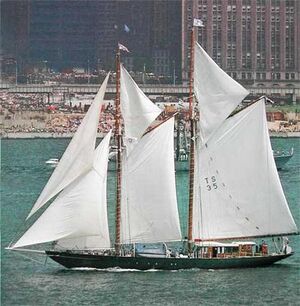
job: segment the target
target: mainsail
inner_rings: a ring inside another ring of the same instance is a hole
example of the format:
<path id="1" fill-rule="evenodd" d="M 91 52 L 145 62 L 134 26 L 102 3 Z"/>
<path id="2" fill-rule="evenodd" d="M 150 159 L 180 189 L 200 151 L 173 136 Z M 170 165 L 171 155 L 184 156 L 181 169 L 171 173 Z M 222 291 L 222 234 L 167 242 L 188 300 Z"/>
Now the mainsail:
<path id="1" fill-rule="evenodd" d="M 55 196 L 66 187 L 73 182 L 80 176 L 86 172 L 92 167 L 93 163 L 94 154 L 100 111 L 109 77 L 109 73 L 104 81 L 87 113 L 58 164 L 49 180 L 33 207 L 27 218 L 31 217 L 36 211 L 46 204 L 49 200 Z"/>
<path id="2" fill-rule="evenodd" d="M 104 247 L 110 247 L 110 242 L 107 217 L 106 198 L 107 167 L 111 132 L 109 132 L 94 152 L 93 164 L 89 171 L 81 175 L 64 189 L 45 211 L 17 242 L 12 246 L 15 248 L 54 241 L 58 241 L 58 245 L 63 247 L 85 249 Z"/>
<path id="3" fill-rule="evenodd" d="M 177 204 L 175 180 L 174 155 L 174 118 L 171 118 L 141 138 L 129 156 L 124 160 L 122 186 L 121 239 L 123 243 L 149 243 L 173 241 L 180 240 L 181 236 Z"/>
<path id="4" fill-rule="evenodd" d="M 297 233 L 297 229 L 284 195 L 274 160 L 267 126 L 264 101 L 262 99 L 243 110 L 227 119 L 213 135 L 204 147 L 196 146 L 196 154 L 195 197 L 193 215 L 193 238 L 204 240 L 253 237 L 259 237 Z"/>
<path id="5" fill-rule="evenodd" d="M 145 131 L 148 127 L 155 119 L 161 112 L 161 111 L 142 91 L 137 85 L 122 64 L 121 67 L 121 74 L 120 78 L 121 88 L 120 94 L 122 115 L 124 122 L 124 127 L 125 137 L 124 141 L 127 148 L 127 153 L 129 153 L 142 136 Z"/>
<path id="6" fill-rule="evenodd" d="M 198 101 L 198 107 L 201 114 L 200 128 L 202 141 L 205 143 L 214 132 L 231 113 L 236 107 L 236 106 L 250 93 L 234 80 L 215 63 L 208 55 L 198 43 L 195 44 L 195 56 L 194 60 L 195 64 L 194 71 L 194 89 L 195 95 Z"/>

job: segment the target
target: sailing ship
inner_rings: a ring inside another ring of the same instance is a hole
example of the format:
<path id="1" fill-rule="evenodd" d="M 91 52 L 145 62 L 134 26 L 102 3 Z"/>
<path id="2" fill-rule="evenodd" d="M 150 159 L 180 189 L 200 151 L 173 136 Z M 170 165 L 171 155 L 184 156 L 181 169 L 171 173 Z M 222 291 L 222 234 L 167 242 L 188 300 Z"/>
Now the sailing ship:
<path id="1" fill-rule="evenodd" d="M 273 156 L 266 121 L 264 98 L 231 116 L 232 112 L 248 92 L 218 67 L 198 43 L 194 43 L 192 30 L 190 89 L 189 101 L 191 133 L 189 187 L 188 225 L 187 235 L 182 236 L 177 203 L 174 161 L 174 116 L 156 124 L 152 125 L 161 110 L 147 98 L 120 63 L 120 50 L 117 51 L 116 110 L 115 143 L 117 147 L 115 238 L 111 243 L 108 224 L 106 190 L 109 146 L 112 130 L 108 133 L 95 150 L 97 127 L 106 86 L 109 76 L 107 76 L 86 115 L 45 187 L 28 215 L 27 220 L 35 219 L 22 236 L 7 248 L 14 250 L 27 250 L 32 247 L 42 246 L 42 252 L 66 268 L 84 267 L 101 269 L 116 268 L 145 270 L 152 269 L 174 270 L 196 268 L 211 269 L 267 266 L 294 254 L 285 236 L 299 233 L 282 190 Z M 263 242 L 259 248 L 252 239 L 271 236 L 279 248 L 273 254 Z M 122 135 L 121 116 L 124 124 L 124 135 Z"/>

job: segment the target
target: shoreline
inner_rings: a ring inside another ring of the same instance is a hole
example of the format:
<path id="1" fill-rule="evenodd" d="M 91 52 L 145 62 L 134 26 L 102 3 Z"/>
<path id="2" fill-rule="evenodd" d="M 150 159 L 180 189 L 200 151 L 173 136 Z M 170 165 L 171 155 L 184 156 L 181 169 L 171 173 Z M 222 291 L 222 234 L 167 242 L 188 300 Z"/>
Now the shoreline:
<path id="1" fill-rule="evenodd" d="M 65 139 L 69 139 L 73 137 L 74 133 L 61 133 L 41 132 L 11 132 L 7 133 L 3 133 L 0 135 L 0 139 Z M 300 132 L 269 132 L 271 138 L 300 138 Z M 98 133 L 96 138 L 102 138 L 106 135 L 102 133 Z"/>
<path id="2" fill-rule="evenodd" d="M 300 136 L 300 131 L 296 132 L 270 132 L 269 130 L 270 137 L 273 138 L 299 138 Z"/>
<path id="3" fill-rule="evenodd" d="M 11 132 L 9 133 L 3 133 L 0 135 L 0 139 L 71 139 L 74 135 L 74 133 L 61 133 L 41 132 Z M 102 138 L 106 135 L 102 133 L 97 133 L 97 138 Z"/>

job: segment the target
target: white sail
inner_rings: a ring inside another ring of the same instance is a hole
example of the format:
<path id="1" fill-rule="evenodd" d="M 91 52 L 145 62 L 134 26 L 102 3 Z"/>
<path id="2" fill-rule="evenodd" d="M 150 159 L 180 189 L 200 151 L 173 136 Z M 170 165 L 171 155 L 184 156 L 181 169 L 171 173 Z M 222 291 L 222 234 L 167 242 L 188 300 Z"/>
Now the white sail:
<path id="1" fill-rule="evenodd" d="M 193 222 L 193 238 L 205 240 L 233 238 L 256 237 L 296 233 L 297 229 L 284 195 L 274 160 L 267 127 L 264 101 L 260 100 L 234 116 L 227 119 L 221 127 L 202 148 L 196 146 L 196 156 L 195 195 Z"/>
<path id="2" fill-rule="evenodd" d="M 27 218 L 27 219 L 31 216 L 40 208 L 44 205 L 53 197 L 77 178 L 86 172 L 92 167 L 95 147 L 97 131 L 99 119 L 101 104 L 102 104 L 109 76 L 108 74 L 97 94 L 93 102 L 81 124 L 72 139 L 62 157 L 60 161 L 33 207 Z"/>
<path id="3" fill-rule="evenodd" d="M 176 194 L 174 160 L 174 117 L 167 121 L 144 136 L 141 139 L 127 158 L 123 169 L 121 215 L 121 243 L 152 243 L 166 241 L 175 241 L 181 239 L 181 233 L 180 228 Z"/>
<path id="4" fill-rule="evenodd" d="M 14 245 L 13 248 L 17 248 L 25 246 L 39 244 L 58 240 L 58 245 L 73 248 L 81 248 L 110 247 L 110 243 L 107 218 L 106 194 L 107 166 L 111 131 L 103 140 L 94 152 L 94 156 L 93 167 L 86 173 L 80 176 L 60 193 L 54 201 L 36 221 Z"/>
<path id="5" fill-rule="evenodd" d="M 196 43 L 195 48 L 194 86 L 195 95 L 198 101 L 198 106 L 200 113 L 201 119 L 200 123 L 201 137 L 205 143 L 213 133 L 231 113 L 236 107 L 236 106 L 250 93 L 227 74 L 215 63 L 198 43 Z"/>
<path id="6" fill-rule="evenodd" d="M 146 96 L 137 85 L 132 78 L 125 68 L 121 64 L 121 81 L 120 79 L 121 87 L 120 92 L 121 106 L 122 116 L 124 121 L 125 131 L 125 137 L 124 141 L 127 147 L 127 153 L 129 153 L 136 144 L 142 136 L 145 131 L 161 112 L 161 109 L 159 108 L 148 98 Z"/>

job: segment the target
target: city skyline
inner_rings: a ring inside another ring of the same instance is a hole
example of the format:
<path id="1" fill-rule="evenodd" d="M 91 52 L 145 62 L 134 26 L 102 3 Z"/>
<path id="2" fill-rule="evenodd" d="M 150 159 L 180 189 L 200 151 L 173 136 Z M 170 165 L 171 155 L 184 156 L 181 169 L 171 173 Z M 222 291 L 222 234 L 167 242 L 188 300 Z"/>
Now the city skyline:
<path id="1" fill-rule="evenodd" d="M 189 34 L 193 18 L 200 18 L 205 26 L 197 29 L 197 39 L 212 58 L 233 78 L 245 81 L 256 80 L 299 81 L 300 62 L 298 48 L 300 37 L 299 20 L 300 2 L 295 0 L 202 0 L 146 1 L 140 0 L 118 1 L 91 1 L 87 0 L 71 1 L 49 1 L 17 0 L 9 1 L 5 0 L 1 2 L 2 30 L 2 59 L 11 58 L 18 62 L 19 71 L 25 73 L 29 68 L 37 65 L 59 70 L 81 67 L 87 71 L 103 69 L 114 69 L 114 55 L 117 42 L 124 43 L 131 52 L 123 56 L 124 63 L 129 70 L 138 71 L 146 70 L 157 75 L 176 77 L 177 82 L 188 79 L 189 43 Z"/>

